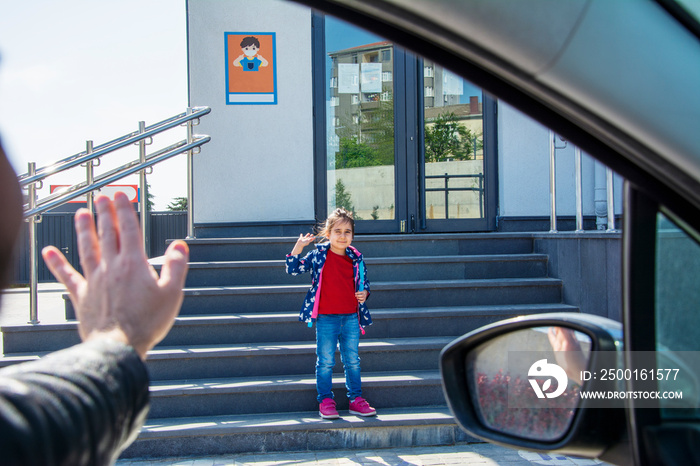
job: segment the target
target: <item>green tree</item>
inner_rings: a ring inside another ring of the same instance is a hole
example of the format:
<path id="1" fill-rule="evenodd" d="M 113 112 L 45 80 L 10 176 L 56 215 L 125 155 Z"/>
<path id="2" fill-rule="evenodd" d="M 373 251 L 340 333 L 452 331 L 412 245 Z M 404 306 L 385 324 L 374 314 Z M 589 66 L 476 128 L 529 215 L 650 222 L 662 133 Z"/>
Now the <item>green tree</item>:
<path id="1" fill-rule="evenodd" d="M 468 160 L 473 158 L 475 150 L 479 150 L 483 144 L 480 140 L 479 136 L 459 123 L 454 113 L 447 113 L 439 115 L 434 121 L 432 125 L 425 124 L 425 153 L 426 161 L 431 162 L 435 162 L 444 161 L 450 158 L 457 160 Z"/>
<path id="2" fill-rule="evenodd" d="M 169 211 L 186 211 L 188 208 L 188 201 L 187 197 L 175 197 L 166 208 Z"/>
<path id="3" fill-rule="evenodd" d="M 146 199 L 146 210 L 147 212 L 151 212 L 154 210 L 155 206 L 155 202 L 154 201 L 155 197 L 156 196 L 151 193 L 151 188 L 150 183 L 147 182 L 146 185 L 145 189 Z"/>
<path id="4" fill-rule="evenodd" d="M 151 193 L 149 190 L 147 197 L 148 211 L 152 211 L 155 210 L 155 205 L 154 198 L 155 200 L 155 195 L 151 194 Z"/>
<path id="5" fill-rule="evenodd" d="M 382 101 L 375 103 L 371 103 L 369 108 L 361 108 L 358 114 L 345 114 L 341 117 L 342 123 L 336 132 L 339 138 L 339 150 L 336 154 L 335 167 L 337 169 L 369 166 L 394 165 L 394 120 L 393 101 Z"/>
<path id="6" fill-rule="evenodd" d="M 377 165 L 394 165 L 395 140 L 394 139 L 394 107 L 393 100 L 381 101 L 378 108 L 370 110 L 366 113 L 368 122 L 365 127 L 365 133 L 371 141 L 377 155 Z"/>
<path id="7" fill-rule="evenodd" d="M 336 156 L 336 169 L 351 168 L 379 165 L 379 163 L 376 151 L 369 144 L 358 142 L 356 138 L 341 137 L 339 150 Z"/>
<path id="8" fill-rule="evenodd" d="M 355 213 L 355 208 L 352 202 L 351 197 L 351 193 L 347 191 L 345 186 L 342 180 L 338 179 L 335 185 L 335 207 L 342 207 L 347 211 L 352 212 L 355 220 L 362 220 Z"/>

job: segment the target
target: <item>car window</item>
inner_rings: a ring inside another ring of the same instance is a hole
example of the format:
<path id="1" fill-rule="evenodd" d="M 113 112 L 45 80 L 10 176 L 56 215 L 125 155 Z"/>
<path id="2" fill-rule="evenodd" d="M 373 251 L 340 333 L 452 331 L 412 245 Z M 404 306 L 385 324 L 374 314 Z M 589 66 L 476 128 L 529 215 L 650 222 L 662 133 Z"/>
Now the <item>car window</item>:
<path id="1" fill-rule="evenodd" d="M 695 21 L 695 26 L 700 26 L 700 2 L 697 2 L 697 0 L 676 0 L 675 4 L 676 3 L 682 7 L 688 14 L 692 16 Z"/>
<path id="2" fill-rule="evenodd" d="M 659 213 L 657 220 L 656 249 L 656 280 L 655 297 L 657 368 L 674 369 L 674 377 L 667 379 L 659 379 L 659 391 L 669 390 L 682 392 L 682 398 L 666 399 L 660 400 L 663 417 L 686 417 L 699 418 L 698 412 L 700 392 L 700 360 L 698 356 L 700 349 L 700 246 L 697 232 L 685 225 L 681 228 L 663 213 Z"/>

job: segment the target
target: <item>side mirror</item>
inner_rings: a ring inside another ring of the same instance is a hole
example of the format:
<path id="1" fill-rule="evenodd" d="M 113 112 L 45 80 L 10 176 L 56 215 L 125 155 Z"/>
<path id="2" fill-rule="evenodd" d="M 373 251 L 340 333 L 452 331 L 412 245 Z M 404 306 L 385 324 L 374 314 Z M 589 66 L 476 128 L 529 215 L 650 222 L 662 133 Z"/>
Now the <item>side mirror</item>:
<path id="1" fill-rule="evenodd" d="M 572 313 L 555 313 L 509 319 L 480 328 L 456 340 L 443 349 L 440 363 L 445 395 L 453 415 L 463 430 L 475 437 L 505 446 L 545 452 L 556 452 L 593 458 L 614 455 L 614 462 L 620 462 L 619 454 L 608 451 L 614 447 L 619 448 L 626 431 L 624 400 L 593 400 L 581 395 L 584 388 L 586 392 L 607 392 L 620 390 L 620 382 L 597 374 L 622 367 L 622 327 L 620 323 L 597 316 Z"/>

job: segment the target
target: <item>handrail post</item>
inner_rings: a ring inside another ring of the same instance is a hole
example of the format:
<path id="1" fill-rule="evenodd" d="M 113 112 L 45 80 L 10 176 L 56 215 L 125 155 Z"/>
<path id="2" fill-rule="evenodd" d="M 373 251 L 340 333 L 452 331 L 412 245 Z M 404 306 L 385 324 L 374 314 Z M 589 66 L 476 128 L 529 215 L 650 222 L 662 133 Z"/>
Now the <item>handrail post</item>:
<path id="1" fill-rule="evenodd" d="M 606 167 L 606 184 L 607 206 L 607 232 L 616 232 L 615 224 L 614 211 L 613 172 L 609 167 Z"/>
<path id="2" fill-rule="evenodd" d="M 28 323 L 33 324 L 38 324 L 38 261 L 37 224 L 41 217 L 37 215 L 28 218 L 29 226 L 30 265 L 30 314 Z M 28 204 L 30 209 L 35 208 L 37 196 L 36 197 L 37 182 L 28 185 Z M 31 161 L 28 165 L 28 172 L 31 177 L 36 174 L 36 163 Z"/>
<path id="3" fill-rule="evenodd" d="M 479 183 L 479 198 L 480 214 L 480 218 L 484 218 L 484 201 L 484 177 L 483 173 L 480 173 L 478 177 Z"/>
<path id="4" fill-rule="evenodd" d="M 143 247 L 148 255 L 150 252 L 148 247 L 147 230 L 147 218 L 148 192 L 146 174 L 146 169 L 144 169 L 139 172 L 139 185 L 140 189 L 139 204 L 142 241 Z M 139 158 L 141 164 L 146 162 L 146 139 L 142 139 L 138 142 L 139 150 Z M 139 133 L 145 133 L 145 121 L 138 121 Z"/>
<path id="5" fill-rule="evenodd" d="M 94 182 L 94 169 L 93 162 L 90 160 L 85 163 L 86 169 L 86 178 L 87 186 L 91 186 Z M 90 190 L 86 195 L 87 208 L 90 213 L 94 213 L 94 192 Z M 86 154 L 88 155 L 93 152 L 93 140 L 86 140 Z"/>
<path id="6" fill-rule="evenodd" d="M 444 181 L 445 193 L 445 219 L 449 219 L 449 181 L 450 177 L 448 173 L 445 173 Z"/>
<path id="7" fill-rule="evenodd" d="M 581 150 L 579 147 L 575 147 L 575 172 L 576 194 L 576 233 L 580 233 L 584 232 L 582 206 L 582 191 L 581 154 Z"/>
<path id="8" fill-rule="evenodd" d="M 187 153 L 187 200 L 188 222 L 187 238 L 195 238 L 194 227 L 194 223 L 193 206 L 194 202 L 193 197 L 193 161 L 194 151 L 190 149 Z M 189 120 L 187 123 L 187 142 L 188 144 L 192 143 L 194 139 L 193 134 L 193 120 Z M 185 114 L 192 115 L 192 107 L 188 107 Z"/>
<path id="9" fill-rule="evenodd" d="M 555 133 L 550 130 L 549 133 L 550 150 L 549 173 L 550 203 L 550 233 L 557 233 L 556 207 L 556 176 L 555 137 Z"/>

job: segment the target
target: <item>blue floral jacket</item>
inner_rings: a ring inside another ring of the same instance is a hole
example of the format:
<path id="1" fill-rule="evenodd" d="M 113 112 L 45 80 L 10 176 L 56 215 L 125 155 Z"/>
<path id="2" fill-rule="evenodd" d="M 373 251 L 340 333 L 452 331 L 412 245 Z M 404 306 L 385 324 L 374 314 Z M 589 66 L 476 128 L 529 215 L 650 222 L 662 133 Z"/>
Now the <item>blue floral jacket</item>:
<path id="1" fill-rule="evenodd" d="M 310 272 L 312 276 L 312 283 L 304 301 L 299 317 L 299 321 L 308 322 L 310 327 L 318 314 L 318 308 L 323 273 L 323 268 L 330 246 L 330 242 L 316 244 L 316 249 L 312 250 L 302 258 L 298 255 L 286 255 L 286 273 L 293 275 Z M 366 290 L 369 298 L 370 286 L 366 271 L 366 267 L 361 253 L 350 245 L 345 251 L 353 262 L 355 285 L 356 291 Z M 358 305 L 358 315 L 359 323 L 362 328 L 372 324 L 372 320 L 366 302 Z"/>

